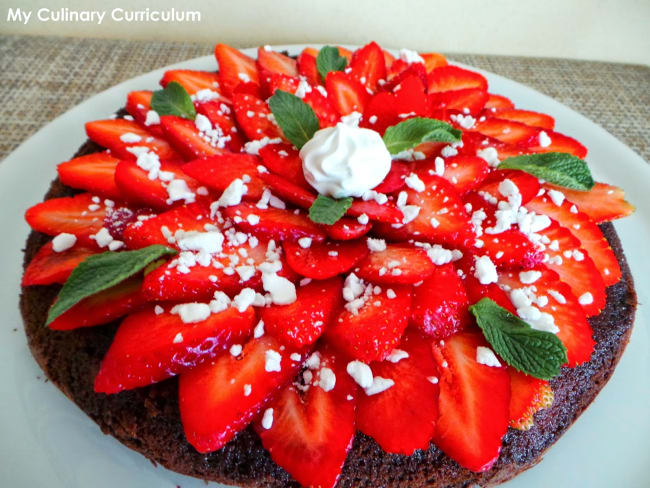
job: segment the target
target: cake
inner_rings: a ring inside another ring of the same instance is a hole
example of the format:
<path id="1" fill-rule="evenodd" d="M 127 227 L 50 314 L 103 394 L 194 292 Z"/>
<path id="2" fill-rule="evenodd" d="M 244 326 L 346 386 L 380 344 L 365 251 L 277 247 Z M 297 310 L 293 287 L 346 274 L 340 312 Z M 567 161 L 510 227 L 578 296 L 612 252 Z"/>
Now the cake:
<path id="1" fill-rule="evenodd" d="M 443 56 L 402 50 L 397 59 L 372 42 L 353 53 L 340 48 L 305 49 L 296 60 L 262 46 L 255 61 L 223 43 L 215 48 L 219 72 L 166 71 L 159 92 L 132 91 L 117 118 L 87 123 L 88 140 L 71 160 L 61 164 L 44 202 L 29 209 L 25 217 L 33 230 L 26 243 L 21 310 L 31 351 L 48 378 L 109 434 L 158 464 L 189 476 L 243 486 L 491 486 L 530 468 L 588 406 L 611 375 L 630 336 L 636 303 L 633 281 L 611 221 L 633 211 L 619 188 L 593 181 L 584 160 L 588 151 L 578 141 L 555 131 L 551 116 L 516 108 L 505 96 L 492 94 L 481 74 L 448 64 Z"/>

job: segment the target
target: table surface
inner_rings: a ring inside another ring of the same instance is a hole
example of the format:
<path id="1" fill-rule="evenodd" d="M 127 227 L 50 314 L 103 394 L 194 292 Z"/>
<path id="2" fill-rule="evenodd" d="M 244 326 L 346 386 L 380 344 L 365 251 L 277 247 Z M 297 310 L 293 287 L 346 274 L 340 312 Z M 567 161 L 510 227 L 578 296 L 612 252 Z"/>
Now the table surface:
<path id="1" fill-rule="evenodd" d="M 0 39 L 0 98 L 3 102 L 2 121 L 0 128 L 0 161 L 23 141 L 54 118 L 91 96 L 132 77 L 169 64 L 212 53 L 213 45 L 178 42 L 147 42 L 143 41 L 2 35 Z M 650 160 L 650 66 L 557 59 L 495 56 L 464 54 L 449 54 L 450 59 L 488 70 L 527 85 L 565 104 L 599 124 L 642 156 L 646 161 Z"/>

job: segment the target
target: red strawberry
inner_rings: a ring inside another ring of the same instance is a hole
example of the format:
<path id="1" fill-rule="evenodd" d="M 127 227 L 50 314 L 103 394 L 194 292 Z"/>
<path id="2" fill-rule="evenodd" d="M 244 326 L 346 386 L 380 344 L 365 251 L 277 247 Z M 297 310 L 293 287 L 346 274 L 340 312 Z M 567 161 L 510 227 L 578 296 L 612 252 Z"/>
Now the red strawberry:
<path id="1" fill-rule="evenodd" d="M 191 322 L 186 323 L 182 319 L 182 310 L 175 313 L 175 307 L 157 314 L 154 307 L 130 315 L 120 324 L 112 343 L 102 362 L 100 370 L 95 380 L 95 392 L 110 394 L 158 382 L 204 363 L 227 349 L 232 345 L 244 343 L 251 333 L 255 324 L 255 312 L 251 306 L 241 313 L 235 307 L 230 307 L 218 313 L 210 314 L 208 304 L 194 304 L 179 305 L 179 307 L 205 307 L 209 315 L 202 320 L 190 318 Z"/>
<path id="2" fill-rule="evenodd" d="M 365 88 L 371 92 L 376 92 L 379 80 L 386 80 L 386 66 L 383 52 L 377 43 L 372 42 L 355 51 L 349 65 L 351 77 L 360 82 Z"/>
<path id="3" fill-rule="evenodd" d="M 345 241 L 359 238 L 368 233 L 372 227 L 372 223 L 361 224 L 355 219 L 346 218 L 344 217 L 332 225 L 323 226 L 323 228 L 331 239 Z"/>
<path id="4" fill-rule="evenodd" d="M 48 325 L 52 330 L 69 330 L 109 323 L 129 313 L 144 304 L 145 300 L 141 291 L 142 279 L 138 276 L 122 282 L 108 289 L 84 299 L 62 314 Z"/>
<path id="5" fill-rule="evenodd" d="M 587 253 L 602 276 L 605 286 L 609 286 L 618 282 L 621 276 L 621 270 L 615 255 L 599 227 L 584 214 L 579 211 L 572 211 L 572 204 L 566 200 L 559 206 L 554 204 L 547 194 L 536 198 L 527 203 L 526 207 L 538 213 L 544 214 L 556 220 L 573 234 L 579 241 L 581 246 Z"/>
<path id="6" fill-rule="evenodd" d="M 478 73 L 461 68 L 457 66 L 448 65 L 435 68 L 429 73 L 428 80 L 428 92 L 433 93 L 472 88 L 478 88 L 484 91 L 487 91 L 487 81 L 483 76 Z"/>
<path id="7" fill-rule="evenodd" d="M 214 223 L 210 220 L 210 209 L 203 203 L 196 202 L 186 205 L 182 205 L 144 220 L 130 223 L 123 232 L 123 239 L 127 247 L 131 249 L 137 249 L 156 244 L 171 246 L 169 236 L 173 236 L 179 230 L 186 232 L 196 231 L 204 232 L 206 224 Z M 162 233 L 168 231 L 169 235 Z"/>
<path id="8" fill-rule="evenodd" d="M 322 83 L 320 75 L 317 69 L 316 60 L 318 53 L 319 52 L 312 48 L 305 48 L 297 58 L 297 66 L 299 74 L 307 79 L 311 84 L 315 86 Z"/>
<path id="9" fill-rule="evenodd" d="M 273 208 L 261 209 L 250 203 L 241 203 L 241 204 L 225 208 L 222 212 L 234 221 L 236 226 L 246 232 L 250 232 L 262 237 L 280 240 L 291 239 L 296 240 L 302 237 L 308 237 L 316 241 L 321 241 L 325 239 L 325 233 L 303 213 L 296 213 L 286 210 Z M 259 222 L 254 224 L 250 223 L 255 218 L 250 216 L 259 216 Z"/>
<path id="10" fill-rule="evenodd" d="M 31 260 L 24 272 L 21 284 L 22 286 L 43 285 L 49 285 L 55 283 L 63 284 L 67 279 L 76 266 L 90 256 L 97 253 L 96 248 L 92 248 L 81 245 L 77 245 L 71 248 L 61 252 L 54 252 L 52 241 L 44 244 L 41 248 Z"/>
<path id="11" fill-rule="evenodd" d="M 407 77 L 398 85 L 393 89 L 393 96 L 395 100 L 395 105 L 400 121 L 411 116 L 417 116 L 428 117 L 430 114 L 427 102 L 426 87 L 419 77 L 412 75 Z"/>
<path id="12" fill-rule="evenodd" d="M 553 187 L 553 185 L 545 184 L 546 189 L 554 189 L 563 192 L 567 199 L 572 203 L 576 205 L 579 211 L 585 214 L 593 221 L 598 224 L 606 221 L 610 221 L 628 216 L 634 211 L 634 206 L 626 201 L 624 191 L 618 187 L 604 183 L 597 182 L 592 189 L 586 192 L 559 187 Z"/>
<path id="13" fill-rule="evenodd" d="M 265 137 L 274 138 L 282 137 L 279 127 L 272 121 L 272 114 L 267 103 L 263 100 L 250 94 L 242 93 L 235 93 L 233 96 L 233 106 L 236 118 L 239 125 L 250 140 L 254 140 L 261 139 Z"/>
<path id="14" fill-rule="evenodd" d="M 328 73 L 325 81 L 329 99 L 338 111 L 340 115 L 347 115 L 354 111 L 363 113 L 367 102 L 369 98 L 369 95 L 364 87 L 360 83 L 344 72 L 337 71 Z"/>
<path id="15" fill-rule="evenodd" d="M 555 122 L 554 118 L 548 115 L 542 113 L 531 111 L 516 109 L 503 109 L 493 116 L 502 119 L 510 120 L 518 122 L 534 127 L 551 130 L 554 128 Z"/>
<path id="16" fill-rule="evenodd" d="M 381 234 L 400 240 L 414 239 L 433 242 L 456 244 L 463 244 L 473 239 L 469 218 L 456 191 L 448 181 L 436 175 L 431 175 L 427 170 L 421 171 L 416 169 L 416 173 L 425 184 L 425 191 L 417 192 L 411 189 L 406 190 L 408 197 L 407 204 L 420 207 L 420 211 L 415 219 L 400 228 L 395 228 L 385 224 L 376 224 L 376 230 Z"/>
<path id="17" fill-rule="evenodd" d="M 150 179 L 148 172 L 139 167 L 135 161 L 121 161 L 117 166 L 115 174 L 115 182 L 126 200 L 137 204 L 160 209 L 166 209 L 174 203 L 170 199 L 170 195 L 167 189 L 169 182 L 158 179 Z M 198 182 L 183 172 L 181 165 L 175 162 L 161 162 L 160 171 L 169 176 L 174 180 L 184 180 L 191 192 L 195 192 L 199 186 Z"/>
<path id="18" fill-rule="evenodd" d="M 218 74 L 220 87 L 226 96 L 231 96 L 236 86 L 244 82 L 251 82 L 259 84 L 258 73 L 255 62 L 253 59 L 245 55 L 233 47 L 221 43 L 216 45 L 215 50 L 215 56 L 219 66 L 219 70 Z"/>
<path id="19" fill-rule="evenodd" d="M 128 94 L 125 109 L 139 124 L 145 126 L 150 133 L 158 137 L 163 137 L 162 129 L 160 127 L 159 123 L 151 123 L 147 124 L 147 115 L 151 108 L 152 91 L 146 90 L 139 91 L 133 91 Z"/>
<path id="20" fill-rule="evenodd" d="M 287 386 L 269 406 L 272 411 L 272 424 L 264 426 L 264 421 L 256 422 L 255 427 L 265 447 L 275 462 L 284 469 L 302 486 L 333 488 L 339 477 L 349 449 L 351 448 L 355 432 L 355 406 L 356 386 L 346 372 L 344 362 L 327 351 L 320 350 L 321 368 L 318 378 L 319 385 L 310 386 L 306 393 L 300 393 L 294 384 Z M 337 379 L 332 389 L 324 390 L 322 376 L 327 369 Z"/>
<path id="21" fill-rule="evenodd" d="M 252 340 L 245 345 L 241 354 L 236 357 L 226 353 L 213 360 L 182 374 L 179 380 L 179 406 L 181 419 L 187 440 L 198 451 L 204 453 L 215 451 L 222 447 L 249 424 L 254 417 L 271 401 L 281 387 L 290 382 L 300 367 L 302 360 L 291 360 L 291 352 L 287 349 L 280 351 L 281 343 L 267 335 L 261 338 Z M 280 371 L 276 371 L 274 358 L 279 356 Z M 270 367 L 271 371 L 266 370 L 267 362 Z"/>
<path id="22" fill-rule="evenodd" d="M 479 238 L 482 245 L 476 252 L 482 254 L 489 256 L 496 266 L 512 269 L 522 268 L 527 269 L 531 268 L 539 264 L 543 261 L 544 255 L 523 233 L 516 229 L 510 229 L 497 234 L 485 234 Z"/>
<path id="23" fill-rule="evenodd" d="M 219 127 L 224 135 L 225 147 L 234 152 L 239 152 L 242 148 L 244 143 L 243 139 L 236 126 L 233 113 L 230 107 L 224 103 L 217 100 L 211 100 L 202 102 L 195 102 L 195 106 L 197 113 L 204 115 L 209 119 L 215 129 Z M 229 137 L 229 140 L 225 140 Z"/>
<path id="24" fill-rule="evenodd" d="M 509 421 L 510 381 L 507 368 L 503 366 L 497 367 L 488 366 L 478 363 L 476 359 L 477 346 L 488 346 L 482 336 L 474 333 L 461 333 L 446 339 L 443 344 L 433 346 L 433 354 L 440 374 L 439 414 L 434 441 L 445 453 L 463 467 L 476 472 L 482 472 L 488 470 L 498 458 L 501 447 L 501 441 L 507 430 Z"/>
<path id="25" fill-rule="evenodd" d="M 395 62 L 395 58 L 391 53 L 386 50 L 382 50 L 383 52 L 386 69 L 388 70 L 393 63 Z"/>
<path id="26" fill-rule="evenodd" d="M 74 234 L 79 240 L 81 244 L 92 245 L 93 241 L 90 236 L 97 233 L 102 227 L 106 213 L 106 207 L 100 200 L 89 193 L 83 193 L 74 196 L 50 199 L 36 205 L 27 210 L 25 214 L 25 219 L 32 229 L 46 234 L 55 236 L 61 233 L 67 233 Z"/>
<path id="27" fill-rule="evenodd" d="M 463 283 L 452 264 L 447 264 L 440 266 L 436 266 L 433 274 L 420 285 L 413 288 L 413 297 L 411 313 L 411 324 L 415 325 L 421 332 L 436 339 L 443 339 L 465 328 L 470 321 L 468 309 L 469 304 Z"/>
<path id="28" fill-rule="evenodd" d="M 447 66 L 447 60 L 443 54 L 431 52 L 432 53 L 419 53 L 420 57 L 422 57 L 424 61 L 425 66 L 427 73 L 429 73 L 438 67 Z"/>
<path id="29" fill-rule="evenodd" d="M 259 47 L 257 53 L 257 67 L 262 76 L 267 76 L 271 74 L 276 73 L 292 76 L 297 76 L 298 73 L 296 60 L 278 52 L 273 51 L 264 47 Z"/>
<path id="30" fill-rule="evenodd" d="M 589 361 L 594 348 L 593 331 L 582 308 L 568 285 L 560 281 L 557 274 L 543 266 L 535 268 L 542 274 L 533 284 L 536 289 L 536 296 L 544 296 L 548 298 L 548 305 L 538 308 L 541 312 L 550 314 L 559 330 L 557 335 L 567 349 L 568 366 L 573 367 Z M 499 285 L 507 285 L 512 288 L 524 288 L 528 285 L 522 283 L 518 273 L 514 272 L 506 272 L 499 275 Z"/>
<path id="31" fill-rule="evenodd" d="M 475 156 L 456 155 L 449 158 L 445 159 L 444 172 L 441 176 L 452 184 L 459 193 L 463 194 L 477 186 L 486 178 L 490 171 L 490 169 L 486 161 L 479 157 Z M 426 160 L 417 164 L 418 170 L 431 170 L 435 172 L 436 166 L 434 160 Z"/>
<path id="32" fill-rule="evenodd" d="M 478 120 L 475 124 L 472 130 L 480 133 L 486 136 L 491 137 L 508 144 L 524 144 L 529 145 L 533 140 L 537 141 L 538 136 L 540 129 L 523 124 L 519 122 L 507 120 L 492 117 L 488 117 L 483 120 Z"/>
<path id="33" fill-rule="evenodd" d="M 111 150 L 111 153 L 120 158 L 125 159 L 136 159 L 136 155 L 128 150 L 130 147 L 147 147 L 150 151 L 154 152 L 163 160 L 181 159 L 179 155 L 169 144 L 166 140 L 157 137 L 142 127 L 136 122 L 123 119 L 110 119 L 88 122 L 85 125 L 86 132 L 89 138 L 101 146 Z M 126 142 L 122 139 L 124 139 L 130 142 Z"/>
<path id="34" fill-rule="evenodd" d="M 295 184 L 307 189 L 312 189 L 305 179 L 302 167 L 302 163 L 298 151 L 290 144 L 269 144 L 259 149 L 259 154 L 263 161 L 264 165 L 270 172 L 274 173 Z"/>
<path id="35" fill-rule="evenodd" d="M 522 204 L 526 204 L 531 200 L 536 197 L 540 187 L 539 180 L 534 176 L 522 171 L 514 170 L 495 170 L 489 174 L 487 178 L 483 181 L 477 189 L 477 191 L 486 193 L 499 200 L 504 200 L 507 198 L 499 192 L 499 186 L 503 181 L 507 179 L 514 183 L 520 193 L 522 200 Z"/>
<path id="36" fill-rule="evenodd" d="M 296 301 L 288 305 L 273 305 L 263 309 L 260 317 L 264 322 L 266 331 L 288 346 L 295 347 L 300 347 L 314 343 L 320 336 L 336 315 L 342 301 L 342 280 L 339 276 L 325 281 L 314 281 L 298 288 Z"/>
<path id="37" fill-rule="evenodd" d="M 395 125 L 401 121 L 399 118 L 399 112 L 395 98 L 392 93 L 385 92 L 381 92 L 369 98 L 366 104 L 360 124 L 361 127 L 369 128 L 383 135 L 386 129 L 390 126 Z"/>
<path id="38" fill-rule="evenodd" d="M 341 351 L 351 357 L 366 362 L 384 360 L 399 343 L 408 322 L 411 305 L 411 292 L 410 287 L 398 286 L 390 288 L 384 288 L 376 295 L 373 285 L 368 285 L 360 297 L 355 300 L 361 300 L 357 313 L 346 308 L 328 329 L 326 333 L 330 341 Z"/>
<path id="39" fill-rule="evenodd" d="M 85 190 L 111 199 L 118 200 L 122 198 L 121 193 L 115 183 L 115 170 L 119 160 L 106 152 L 98 152 L 78 157 L 62 163 L 57 166 L 58 175 L 62 183 L 71 187 Z"/>
<path id="40" fill-rule="evenodd" d="M 548 145 L 542 146 L 539 137 L 534 137 L 525 142 L 526 152 L 542 153 L 547 152 L 562 152 L 571 154 L 579 158 L 584 159 L 587 154 L 587 149 L 578 141 L 570 137 L 560 133 L 547 130 L 546 132 L 551 141 Z"/>
<path id="41" fill-rule="evenodd" d="M 375 439 L 384 451 L 391 453 L 410 455 L 417 449 L 427 449 L 434 435 L 438 412 L 438 371 L 434 363 L 430 343 L 413 332 L 407 332 L 398 348 L 409 355 L 395 363 L 388 361 L 372 363 L 373 376 L 393 380 L 395 384 L 381 393 L 368 396 L 364 393 L 359 394 L 357 409 L 357 428 L 365 434 Z"/>
<path id="42" fill-rule="evenodd" d="M 467 272 L 463 278 L 464 287 L 470 304 L 474 304 L 481 300 L 484 297 L 489 298 L 502 307 L 514 314 L 516 314 L 516 310 L 513 305 L 508 296 L 497 284 L 493 283 L 486 285 L 481 284 L 471 273 Z"/>
<path id="43" fill-rule="evenodd" d="M 202 71 L 196 70 L 186 70 L 181 69 L 177 70 L 169 70 L 164 73 L 163 77 L 159 82 L 164 88 L 169 83 L 173 81 L 178 83 L 183 86 L 189 95 L 193 95 L 202 90 L 207 89 L 220 95 L 219 84 L 219 75 L 215 72 Z M 227 101 L 229 100 L 221 95 L 221 101 Z"/>
<path id="44" fill-rule="evenodd" d="M 413 284 L 430 277 L 436 268 L 424 249 L 402 244 L 391 244 L 386 246 L 385 250 L 372 252 L 360 262 L 358 268 L 355 272 L 361 278 L 371 282 L 385 285 L 400 284 Z"/>
<path id="45" fill-rule="evenodd" d="M 258 169 L 260 162 L 256 156 L 243 153 L 226 153 L 221 154 L 188 162 L 182 166 L 182 170 L 200 183 L 211 189 L 222 192 L 236 179 L 245 178 L 245 183 L 247 190 L 244 196 L 247 199 L 258 200 L 267 186 L 260 177 Z"/>
<path id="46" fill-rule="evenodd" d="M 479 114 L 484 107 L 488 99 L 487 91 L 479 88 L 468 88 L 465 89 L 431 93 L 429 96 L 429 102 L 433 109 L 445 109 L 462 111 L 474 115 Z"/>
<path id="47" fill-rule="evenodd" d="M 172 145 L 187 161 L 196 158 L 201 158 L 223 153 L 229 136 L 224 135 L 220 129 L 211 128 L 209 133 L 200 131 L 194 121 L 189 120 L 184 118 L 170 115 L 161 116 L 161 126 L 166 138 Z"/>
<path id="48" fill-rule="evenodd" d="M 488 93 L 488 99 L 485 105 L 485 109 L 488 109 L 493 112 L 496 110 L 505 109 L 510 109 L 514 108 L 514 104 L 506 97 L 504 96 L 491 93 Z"/>
<path id="49" fill-rule="evenodd" d="M 302 90 L 304 93 L 300 95 L 304 102 L 311 106 L 320 123 L 321 128 L 335 125 L 338 121 L 340 117 L 336 109 L 332 104 L 327 97 L 327 92 L 321 93 L 322 87 L 319 89 L 314 88 L 307 82 L 302 81 L 298 78 L 276 73 L 269 76 L 269 93 L 273 94 L 277 89 L 296 95 L 302 84 L 307 83 L 306 88 Z"/>
<path id="50" fill-rule="evenodd" d="M 392 92 L 396 86 L 400 84 L 408 77 L 414 76 L 420 79 L 423 87 L 426 91 L 427 81 L 427 73 L 424 64 L 420 63 L 412 63 L 398 74 L 391 77 L 389 81 L 382 86 L 382 90 Z"/>
<path id="51" fill-rule="evenodd" d="M 326 241 L 322 243 L 314 243 L 304 248 L 298 243 L 293 241 L 284 241 L 283 246 L 288 264 L 296 273 L 309 278 L 320 280 L 330 278 L 339 274 L 345 273 L 351 269 L 369 253 L 366 243 L 360 239 L 346 242 L 334 242 Z"/>
<path id="52" fill-rule="evenodd" d="M 381 183 L 373 189 L 377 192 L 387 194 L 395 192 L 403 188 L 405 184 L 405 178 L 411 173 L 411 166 L 407 163 L 399 161 L 393 161 L 391 165 L 391 170 Z"/>
<path id="53" fill-rule="evenodd" d="M 550 407 L 553 402 L 553 392 L 548 381 L 535 378 L 518 371 L 510 367 L 508 369 L 510 375 L 511 385 L 511 396 L 509 412 L 511 427 L 520 430 L 528 430 L 533 426 L 534 422 L 533 415 L 542 409 Z"/>

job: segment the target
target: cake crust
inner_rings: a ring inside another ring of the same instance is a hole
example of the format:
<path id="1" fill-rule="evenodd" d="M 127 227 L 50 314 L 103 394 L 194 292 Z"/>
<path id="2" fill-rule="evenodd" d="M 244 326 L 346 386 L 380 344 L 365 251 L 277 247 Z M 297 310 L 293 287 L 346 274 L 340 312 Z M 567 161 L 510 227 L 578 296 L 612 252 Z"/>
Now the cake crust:
<path id="1" fill-rule="evenodd" d="M 247 428 L 221 450 L 206 455 L 197 452 L 185 439 L 179 415 L 176 378 L 115 395 L 96 394 L 93 389 L 94 379 L 119 323 L 64 332 L 51 330 L 44 325 L 47 312 L 60 287 L 59 285 L 26 287 L 21 290 L 20 307 L 30 350 L 49 379 L 99 425 L 100 429 L 155 462 L 180 473 L 208 480 L 254 487 L 300 487 L 284 470 L 274 463 L 251 427 Z M 552 406 L 535 414 L 535 425 L 528 431 L 507 430 L 499 459 L 488 472 L 475 473 L 461 467 L 431 443 L 429 450 L 419 450 L 410 456 L 387 454 L 371 438 L 357 432 L 337 487 L 466 487 L 476 483 L 482 487 L 493 486 L 509 479 L 540 462 L 544 453 L 570 426 L 587 407 L 610 378 L 630 336 L 637 302 L 633 280 L 618 237 L 611 222 L 600 226 L 618 259 L 622 272 L 621 281 L 607 289 L 607 305 L 599 315 L 589 319 L 594 331 L 595 349 L 590 362 L 575 368 L 563 368 L 561 375 L 550 381 L 556 398 Z M 26 241 L 24 266 L 28 265 L 36 253 L 51 237 L 33 230 Z M 44 199 L 73 195 L 76 191 L 54 180 Z M 102 149 L 88 140 L 74 156 L 82 156 Z"/>

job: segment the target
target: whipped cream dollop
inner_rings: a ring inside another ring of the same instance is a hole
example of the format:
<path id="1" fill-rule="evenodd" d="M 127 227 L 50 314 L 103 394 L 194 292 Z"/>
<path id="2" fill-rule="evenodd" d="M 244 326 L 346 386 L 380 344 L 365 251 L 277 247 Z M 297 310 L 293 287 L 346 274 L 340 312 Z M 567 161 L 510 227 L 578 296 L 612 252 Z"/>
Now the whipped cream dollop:
<path id="1" fill-rule="evenodd" d="M 391 168 L 391 156 L 378 132 L 369 129 L 357 127 L 352 123 L 339 122 L 336 126 L 319 129 L 300 151 L 304 175 L 307 181 L 321 194 L 336 198 L 359 197 L 382 182 Z"/>

